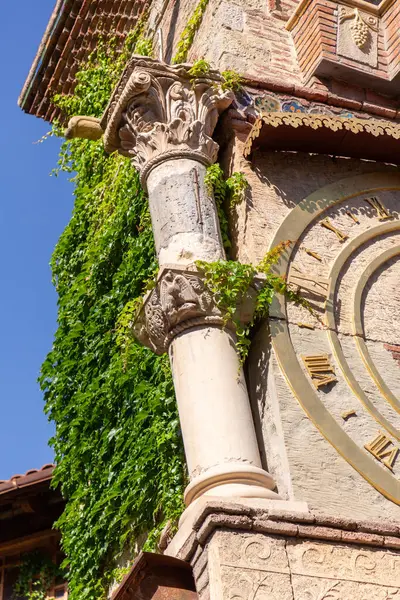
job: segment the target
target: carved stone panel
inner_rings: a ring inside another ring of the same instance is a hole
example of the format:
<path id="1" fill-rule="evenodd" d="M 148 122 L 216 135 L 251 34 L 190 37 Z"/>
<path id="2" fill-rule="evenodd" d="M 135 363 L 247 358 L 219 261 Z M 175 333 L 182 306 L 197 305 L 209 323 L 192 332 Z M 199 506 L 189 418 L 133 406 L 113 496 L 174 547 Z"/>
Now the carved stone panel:
<path id="1" fill-rule="evenodd" d="M 361 12 L 356 7 L 355 9 L 343 6 L 340 6 L 338 10 L 338 40 L 337 53 L 339 55 L 375 68 L 377 67 L 378 57 L 378 19 L 373 15 Z"/>
<path id="2" fill-rule="evenodd" d="M 221 312 L 217 307 L 211 294 L 205 286 L 199 274 L 195 271 L 165 268 L 159 275 L 155 288 L 148 293 L 142 308 L 133 324 L 133 334 L 139 341 L 159 354 L 165 352 L 174 336 L 191 326 L 205 324 L 218 324 L 222 326 L 223 320 Z"/>
<path id="3" fill-rule="evenodd" d="M 155 287 L 146 296 L 143 305 L 132 324 L 133 335 L 142 343 L 158 354 L 166 352 L 172 339 L 186 329 L 201 325 L 215 325 L 235 329 L 234 323 L 226 318 L 226 314 L 218 306 L 216 299 L 204 283 L 203 276 L 193 265 L 192 270 L 179 268 L 179 266 L 164 267 L 159 274 Z M 235 317 L 245 324 L 251 320 L 254 308 L 255 289 L 263 285 L 265 280 L 260 273 L 254 281 L 246 296 L 238 301 L 237 311 Z"/>
<path id="4" fill-rule="evenodd" d="M 311 540 L 291 538 L 287 539 L 263 534 L 220 531 L 213 536 L 209 546 L 210 598 L 221 600 L 345 600 L 351 598 L 355 600 L 397 600 L 400 596 L 400 555 L 399 551 L 350 544 L 321 542 Z"/>

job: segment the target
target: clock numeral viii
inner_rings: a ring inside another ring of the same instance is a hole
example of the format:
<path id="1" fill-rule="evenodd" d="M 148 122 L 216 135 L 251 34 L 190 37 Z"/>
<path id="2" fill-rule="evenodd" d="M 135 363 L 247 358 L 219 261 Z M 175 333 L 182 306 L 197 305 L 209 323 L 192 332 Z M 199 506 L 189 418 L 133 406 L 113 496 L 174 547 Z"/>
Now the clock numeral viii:
<path id="1" fill-rule="evenodd" d="M 400 449 L 392 443 L 390 439 L 384 434 L 380 432 L 370 443 L 364 445 L 365 449 L 366 449 L 377 459 L 389 469 L 393 472 L 393 465 L 397 457 L 398 453 Z"/>

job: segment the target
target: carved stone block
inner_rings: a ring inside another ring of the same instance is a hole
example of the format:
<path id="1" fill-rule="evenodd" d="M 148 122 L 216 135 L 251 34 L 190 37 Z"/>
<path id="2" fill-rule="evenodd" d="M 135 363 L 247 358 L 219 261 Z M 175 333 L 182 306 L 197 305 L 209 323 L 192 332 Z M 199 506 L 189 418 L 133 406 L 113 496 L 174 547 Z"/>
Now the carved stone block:
<path id="1" fill-rule="evenodd" d="M 354 9 L 342 6 L 338 10 L 338 35 L 337 54 L 344 57 L 363 64 L 373 68 L 377 68 L 378 58 L 378 20 L 375 16 L 361 12 L 356 8 Z"/>
<path id="2" fill-rule="evenodd" d="M 169 344 L 173 337 L 188 327 L 203 324 L 223 324 L 222 314 L 217 307 L 211 294 L 206 288 L 199 274 L 195 271 L 165 268 L 161 271 L 154 289 L 150 291 L 145 299 L 143 307 L 133 325 L 133 333 L 138 340 L 159 354 L 164 353 L 168 348 Z"/>
<path id="3" fill-rule="evenodd" d="M 210 580 L 210 598 L 221 600 L 345 600 L 352 598 L 356 600 L 388 600 L 400 598 L 400 553 L 387 549 L 292 538 L 287 539 L 271 535 L 223 530 L 215 532 L 209 544 L 208 557 Z"/>
<path id="4" fill-rule="evenodd" d="M 131 158 L 133 165 L 141 172 L 143 184 L 152 168 L 168 158 L 194 158 L 205 164 L 210 164 L 215 161 L 218 147 L 212 136 L 220 112 L 229 106 L 233 98 L 232 92 L 222 89 L 223 78 L 217 71 L 210 71 L 203 76 L 194 77 L 190 72 L 191 65 L 181 65 L 171 66 L 148 57 L 135 56 L 128 64 L 121 79 L 114 92 L 101 122 L 104 132 L 104 142 L 106 150 L 110 152 L 117 150 L 122 154 Z"/>

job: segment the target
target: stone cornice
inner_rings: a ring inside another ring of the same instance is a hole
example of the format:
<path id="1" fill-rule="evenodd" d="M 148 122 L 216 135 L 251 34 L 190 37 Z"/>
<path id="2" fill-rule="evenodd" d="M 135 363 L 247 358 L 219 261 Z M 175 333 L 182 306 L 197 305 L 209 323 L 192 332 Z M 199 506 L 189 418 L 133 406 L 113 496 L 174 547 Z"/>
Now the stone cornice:
<path id="1" fill-rule="evenodd" d="M 341 1 L 336 3 L 339 4 L 359 9 L 378 17 L 384 14 L 394 1 L 395 0 L 382 0 L 379 5 L 374 5 L 364 0 L 339 0 Z M 286 29 L 290 31 L 295 27 L 299 19 L 308 7 L 314 0 L 301 0 L 301 1 L 291 16 L 286 24 Z"/>
<path id="2" fill-rule="evenodd" d="M 344 518 L 309 510 L 294 510 L 290 508 L 285 509 L 285 502 L 270 501 L 248 504 L 244 500 L 243 504 L 219 499 L 207 500 L 203 499 L 202 503 L 199 507 L 190 529 L 185 532 L 179 532 L 166 551 L 167 555 L 172 553 L 181 559 L 188 561 L 192 560 L 198 548 L 204 548 L 212 535 L 216 530 L 223 529 L 237 530 L 322 541 L 340 542 L 353 545 L 363 545 L 385 548 L 400 549 L 400 523 L 391 521 L 381 521 L 377 522 Z"/>
<path id="3" fill-rule="evenodd" d="M 190 74 L 190 64 L 171 66 L 148 57 L 134 56 L 126 68 L 113 94 L 101 122 L 104 132 L 104 144 L 107 152 L 117 151 L 131 158 L 134 165 L 141 173 L 143 184 L 153 167 L 165 160 L 177 158 L 193 158 L 205 164 L 212 164 L 216 158 L 218 146 L 211 137 L 220 113 L 232 103 L 233 93 L 222 89 L 223 77 L 216 71 L 210 71 L 206 76 L 193 78 Z"/>

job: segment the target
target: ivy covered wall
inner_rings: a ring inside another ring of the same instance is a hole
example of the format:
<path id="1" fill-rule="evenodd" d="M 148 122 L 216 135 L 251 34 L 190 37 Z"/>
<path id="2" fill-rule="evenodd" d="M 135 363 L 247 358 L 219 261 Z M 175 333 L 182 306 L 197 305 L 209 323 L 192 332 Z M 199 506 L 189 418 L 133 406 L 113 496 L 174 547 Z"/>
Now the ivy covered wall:
<path id="1" fill-rule="evenodd" d="M 105 154 L 102 143 L 78 139 L 63 143 L 58 169 L 71 174 L 75 190 L 75 203 L 72 217 L 55 248 L 51 263 L 54 281 L 58 294 L 58 326 L 53 347 L 43 364 L 40 381 L 45 396 L 47 413 L 57 428 L 52 442 L 57 464 L 55 482 L 67 499 L 66 509 L 58 524 L 62 534 L 62 545 L 67 557 L 71 600 L 93 600 L 102 597 L 109 582 L 114 576 L 114 558 L 143 532 L 148 532 L 147 547 L 154 547 L 157 535 L 169 519 L 175 520 L 181 511 L 185 476 L 182 444 L 168 356 L 158 357 L 125 334 L 133 298 L 141 295 L 146 282 L 154 273 L 157 266 L 146 196 L 139 184 L 139 178 L 128 160 L 116 154 L 109 156 Z M 74 97 L 55 98 L 67 115 L 85 114 L 100 117 L 131 52 L 149 53 L 149 44 L 139 37 L 140 29 L 128 37 L 123 53 L 118 56 L 112 44 L 100 45 L 80 72 Z"/>

